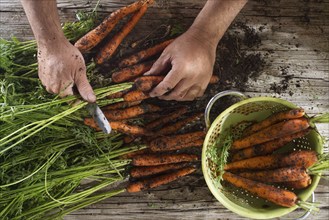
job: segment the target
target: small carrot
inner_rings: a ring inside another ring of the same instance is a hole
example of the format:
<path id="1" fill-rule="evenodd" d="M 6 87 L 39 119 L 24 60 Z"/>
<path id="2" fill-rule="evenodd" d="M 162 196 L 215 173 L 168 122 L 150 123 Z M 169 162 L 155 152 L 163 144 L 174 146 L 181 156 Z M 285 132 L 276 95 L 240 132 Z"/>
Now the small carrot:
<path id="1" fill-rule="evenodd" d="M 96 131 L 100 131 L 101 130 L 93 118 L 84 118 L 84 124 L 96 130 Z"/>
<path id="2" fill-rule="evenodd" d="M 142 180 L 137 182 L 131 183 L 127 186 L 127 192 L 137 192 L 148 189 L 157 187 L 171 182 L 179 178 L 187 175 L 197 170 L 193 167 L 187 167 L 178 170 L 174 172 L 167 174 L 160 175 L 149 179 Z"/>
<path id="3" fill-rule="evenodd" d="M 252 180 L 255 180 L 260 182 L 273 183 L 281 182 L 296 181 L 300 180 L 304 178 L 308 175 L 305 168 L 301 167 L 283 167 L 285 168 L 280 168 L 271 170 L 243 172 L 239 172 L 239 176 Z"/>
<path id="4" fill-rule="evenodd" d="M 138 91 L 139 90 L 145 92 L 147 92 L 154 88 L 157 85 L 163 80 L 165 76 L 140 76 L 142 77 L 138 77 L 134 82 L 134 85 Z"/>
<path id="5" fill-rule="evenodd" d="M 193 115 L 177 122 L 175 123 L 162 128 L 156 132 L 156 135 L 159 136 L 165 135 L 172 134 L 176 132 L 188 124 L 196 121 L 200 119 L 203 115 L 203 113 L 197 113 Z"/>
<path id="6" fill-rule="evenodd" d="M 130 125 L 126 123 L 117 121 L 112 121 L 114 122 L 110 122 L 110 125 L 113 130 L 116 130 L 125 134 L 134 135 L 148 136 L 152 136 L 153 134 L 153 132 L 151 132 L 144 128 L 136 125 Z"/>
<path id="7" fill-rule="evenodd" d="M 306 150 L 299 151 L 295 151 L 291 153 L 287 154 L 274 154 L 265 156 L 261 156 L 250 158 L 243 160 L 232 162 L 225 165 L 224 170 L 243 169 L 270 169 L 291 166 L 299 166 L 307 168 L 311 166 L 316 163 L 318 159 L 316 151 Z"/>
<path id="8" fill-rule="evenodd" d="M 131 89 L 130 87 L 129 89 L 121 90 L 123 91 L 116 92 L 107 96 L 106 98 L 108 99 L 112 99 L 121 98 L 127 93 L 132 90 Z"/>
<path id="9" fill-rule="evenodd" d="M 265 119 L 260 122 L 253 124 L 247 128 L 244 135 L 246 136 L 261 130 L 272 125 L 285 120 L 299 118 L 303 117 L 305 114 L 305 113 L 304 109 L 298 108 L 299 109 L 294 109 L 277 113 L 272 115 Z"/>
<path id="10" fill-rule="evenodd" d="M 150 146 L 151 151 L 156 152 L 162 152 L 169 151 L 180 150 L 192 147 L 202 147 L 203 145 L 203 138 L 201 138 L 190 142 L 177 144 L 175 145 L 167 145 L 166 148 L 163 148 L 163 145 L 158 146 L 153 144 L 153 145 Z"/>
<path id="11" fill-rule="evenodd" d="M 303 189 L 307 187 L 312 184 L 312 179 L 310 175 L 307 175 L 307 176 L 300 180 L 294 181 L 283 182 L 283 186 L 284 185 L 287 187 L 289 187 L 293 189 Z"/>
<path id="12" fill-rule="evenodd" d="M 119 70 L 113 73 L 112 74 L 112 78 L 113 82 L 118 83 L 131 81 L 137 77 L 142 75 L 149 70 L 150 70 L 154 62 L 155 61 L 148 61 L 146 62 L 127 67 Z"/>
<path id="13" fill-rule="evenodd" d="M 275 139 L 281 138 L 284 136 L 299 132 L 306 129 L 311 126 L 310 125 L 309 120 L 306 118 L 300 118 L 296 119 L 292 119 L 275 124 L 270 126 L 250 135 L 236 140 L 232 143 L 231 150 L 238 150 L 259 144 L 274 140 Z"/>
<path id="14" fill-rule="evenodd" d="M 153 56 L 162 52 L 174 39 L 170 39 L 170 40 L 165 41 L 158 44 L 150 48 L 148 48 L 144 50 L 142 50 L 135 54 L 129 56 L 122 60 L 121 61 L 118 65 L 120 66 L 118 67 L 125 67 L 134 65 L 147 59 Z"/>
<path id="15" fill-rule="evenodd" d="M 87 52 L 93 48 L 101 42 L 111 31 L 120 20 L 127 15 L 135 12 L 141 8 L 144 4 L 146 0 L 140 0 L 121 8 L 113 12 L 102 21 L 97 27 L 90 31 L 82 37 L 76 42 L 74 46 L 78 48 L 82 53 Z"/>
<path id="16" fill-rule="evenodd" d="M 129 102 L 122 101 L 122 102 L 115 103 L 110 105 L 108 105 L 102 108 L 103 111 L 112 110 L 123 109 L 134 106 L 138 105 L 142 102 L 141 101 Z"/>
<path id="17" fill-rule="evenodd" d="M 281 206 L 288 207 L 292 207 L 296 205 L 297 205 L 298 199 L 297 195 L 294 193 L 290 191 L 283 189 L 282 189 L 269 185 L 259 182 L 247 179 L 231 173 L 226 171 L 223 175 L 223 180 L 224 180 L 239 188 L 241 188 L 248 191 L 253 194 L 258 196 L 259 197 L 267 200 Z"/>
<path id="18" fill-rule="evenodd" d="M 143 177 L 150 176 L 157 174 L 174 170 L 180 169 L 189 165 L 189 163 L 177 163 L 173 164 L 168 164 L 156 166 L 137 167 L 134 167 L 130 169 L 130 176 L 134 178 L 139 178 Z"/>
<path id="19" fill-rule="evenodd" d="M 215 75 L 212 75 L 210 79 L 209 84 L 214 84 L 218 82 L 219 81 L 219 77 Z"/>
<path id="20" fill-rule="evenodd" d="M 144 100 L 150 98 L 150 96 L 149 95 L 144 93 L 144 92 L 136 90 L 132 90 L 134 91 L 131 91 L 123 95 L 123 99 L 126 101 L 130 102 L 135 101 L 139 101 Z"/>
<path id="21" fill-rule="evenodd" d="M 270 154 L 274 151 L 284 146 L 293 140 L 302 137 L 306 135 L 310 132 L 311 128 L 309 128 L 299 132 L 285 136 L 281 138 L 261 144 L 246 148 L 240 150 L 233 154 L 232 159 L 231 159 L 233 162 L 257 156 L 265 155 Z"/>
<path id="22" fill-rule="evenodd" d="M 137 166 L 155 166 L 159 165 L 175 163 L 186 162 L 190 162 L 197 161 L 198 159 L 197 155 L 191 154 L 164 154 L 160 155 L 156 154 L 143 154 L 145 155 L 141 155 L 135 156 L 132 160 L 132 165 Z"/>
<path id="23" fill-rule="evenodd" d="M 104 111 L 104 114 L 107 119 L 117 121 L 133 118 L 146 113 L 152 112 L 156 112 L 161 110 L 161 108 L 157 106 L 150 104 L 140 104 L 138 105 L 123 109 L 113 110 Z"/>
<path id="24" fill-rule="evenodd" d="M 158 119 L 152 121 L 146 124 L 145 127 L 150 130 L 159 127 L 161 125 L 165 125 L 165 124 L 174 120 L 178 118 L 184 114 L 188 111 L 188 108 L 185 106 L 179 108 L 173 112 Z"/>
<path id="25" fill-rule="evenodd" d="M 110 59 L 120 44 L 123 40 L 131 31 L 136 25 L 137 23 L 146 12 L 149 4 L 153 3 L 153 0 L 150 0 L 143 4 L 143 6 L 138 10 L 140 11 L 135 12 L 127 23 L 123 26 L 121 30 L 108 41 L 100 50 L 96 55 L 94 59 L 97 64 L 102 64 L 106 61 Z"/>

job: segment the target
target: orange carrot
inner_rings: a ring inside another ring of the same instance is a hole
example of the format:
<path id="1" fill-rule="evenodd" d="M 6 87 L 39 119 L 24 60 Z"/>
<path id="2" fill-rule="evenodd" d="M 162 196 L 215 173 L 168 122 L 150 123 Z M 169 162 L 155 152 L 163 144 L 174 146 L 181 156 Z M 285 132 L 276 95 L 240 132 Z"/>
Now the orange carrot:
<path id="1" fill-rule="evenodd" d="M 103 111 L 112 110 L 122 109 L 138 105 L 142 102 L 141 101 L 129 102 L 122 101 L 122 102 L 115 103 L 110 105 L 108 105 L 102 108 Z"/>
<path id="2" fill-rule="evenodd" d="M 165 151 L 176 150 L 194 146 L 202 146 L 204 137 L 205 137 L 205 132 L 203 131 L 196 131 L 198 132 L 193 132 L 184 134 L 168 136 L 160 137 L 158 137 L 151 141 L 149 144 L 150 149 L 155 152 L 158 151 Z"/>
<path id="3" fill-rule="evenodd" d="M 175 111 L 168 115 L 166 115 L 162 117 L 152 121 L 145 125 L 146 128 L 150 130 L 160 126 L 161 125 L 163 125 L 176 119 L 187 112 L 188 110 L 189 109 L 185 106 L 184 106 L 175 110 Z"/>
<path id="4" fill-rule="evenodd" d="M 275 139 L 281 138 L 284 136 L 299 132 L 306 129 L 310 126 L 309 121 L 308 119 L 304 118 L 300 118 L 296 119 L 293 119 L 277 123 L 250 135 L 239 139 L 234 141 L 231 147 L 231 150 L 237 150 L 249 147 L 255 145 L 263 143 L 274 140 Z"/>
<path id="5" fill-rule="evenodd" d="M 297 108 L 299 109 L 294 109 L 277 113 L 272 115 L 265 119 L 260 122 L 253 124 L 246 129 L 245 135 L 249 135 L 258 131 L 265 128 L 284 120 L 299 118 L 303 117 L 305 115 L 305 111 L 303 109 Z"/>
<path id="6" fill-rule="evenodd" d="M 175 163 L 186 162 L 190 162 L 197 161 L 198 159 L 197 155 L 191 154 L 164 154 L 160 155 L 154 154 L 146 154 L 142 155 L 139 155 L 134 157 L 132 161 L 132 165 L 137 166 L 155 166 L 159 165 Z"/>
<path id="7" fill-rule="evenodd" d="M 266 169 L 270 169 L 283 167 L 294 166 L 299 166 L 307 168 L 317 162 L 317 154 L 315 151 L 305 150 L 300 151 L 295 151 L 291 153 L 287 154 L 274 154 L 265 156 L 261 156 L 250 158 L 243 160 L 232 162 L 225 165 L 224 170 L 243 169 L 260 169 L 258 170 Z"/>
<path id="8" fill-rule="evenodd" d="M 123 137 L 123 142 L 126 144 L 133 142 L 136 138 L 136 136 L 127 135 Z"/>
<path id="9" fill-rule="evenodd" d="M 125 134 L 134 135 L 148 136 L 152 136 L 153 134 L 153 133 L 142 127 L 135 125 L 130 125 L 126 123 L 117 121 L 112 121 L 114 122 L 110 122 L 111 128 L 114 130 L 116 130 Z"/>
<path id="10" fill-rule="evenodd" d="M 312 179 L 310 175 L 307 175 L 307 176 L 300 180 L 294 181 L 284 182 L 283 184 L 287 187 L 289 187 L 293 189 L 303 189 L 307 187 L 312 184 Z"/>
<path id="11" fill-rule="evenodd" d="M 237 161 L 257 156 L 265 155 L 270 154 L 274 151 L 284 146 L 293 140 L 304 136 L 308 134 L 311 129 L 309 128 L 299 132 L 285 136 L 281 138 L 261 144 L 240 150 L 233 154 L 232 159 L 232 161 Z"/>
<path id="12" fill-rule="evenodd" d="M 127 93 L 132 90 L 131 89 L 130 87 L 129 89 L 121 90 L 123 91 L 116 92 L 107 96 L 106 98 L 108 99 L 112 99 L 121 98 Z"/>
<path id="13" fill-rule="evenodd" d="M 267 200 L 281 206 L 288 207 L 292 207 L 296 205 L 298 200 L 298 198 L 296 194 L 290 191 L 282 189 L 269 185 L 259 182 L 247 179 L 231 173 L 227 172 L 226 171 L 223 175 L 223 180 L 224 180 L 239 188 L 241 188 L 248 191 L 253 194 L 258 196 L 259 197 Z"/>
<path id="14" fill-rule="evenodd" d="M 138 78 L 134 81 L 134 87 L 135 85 L 136 89 L 144 92 L 147 92 L 151 90 L 157 85 L 164 79 L 164 76 L 142 76 Z"/>
<path id="15" fill-rule="evenodd" d="M 147 59 L 153 56 L 162 52 L 174 39 L 170 39 L 170 40 L 165 41 L 150 48 L 140 51 L 137 53 L 129 56 L 124 59 L 119 63 L 119 67 L 124 67 L 134 65 Z"/>
<path id="16" fill-rule="evenodd" d="M 137 182 L 131 183 L 127 186 L 127 191 L 131 193 L 133 192 L 137 192 L 148 189 L 157 187 L 166 184 L 175 180 L 183 176 L 185 176 L 197 170 L 193 167 L 185 167 L 187 168 L 183 168 L 171 173 L 158 176 L 148 179 L 142 180 Z"/>
<path id="17" fill-rule="evenodd" d="M 96 131 L 100 131 L 101 130 L 98 126 L 96 122 L 95 122 L 93 118 L 85 118 L 84 120 L 84 124 L 96 130 Z"/>
<path id="18" fill-rule="evenodd" d="M 116 83 L 127 82 L 136 78 L 137 77 L 142 75 L 149 70 L 150 70 L 154 62 L 155 61 L 150 61 L 146 62 L 127 67 L 119 70 L 113 73 L 112 74 L 112 81 Z"/>
<path id="19" fill-rule="evenodd" d="M 75 43 L 75 47 L 76 47 L 82 52 L 86 52 L 92 49 L 104 39 L 121 19 L 129 14 L 133 13 L 140 9 L 145 3 L 145 0 L 139 0 L 127 6 L 121 8 L 113 12 L 108 16 L 95 28 L 82 37 Z"/>
<path id="20" fill-rule="evenodd" d="M 132 90 L 134 91 L 131 91 L 125 94 L 123 97 L 124 100 L 130 102 L 135 101 L 139 101 L 144 100 L 150 98 L 150 96 L 149 95 L 144 93 L 144 92 L 136 90 Z"/>
<path id="21" fill-rule="evenodd" d="M 139 178 L 143 177 L 150 176 L 161 173 L 170 171 L 171 170 L 175 170 L 180 169 L 184 167 L 188 166 L 189 163 L 176 163 L 174 164 L 168 164 L 156 166 L 137 167 L 134 167 L 130 169 L 130 176 L 134 178 Z"/>
<path id="22" fill-rule="evenodd" d="M 203 115 L 203 113 L 198 113 L 179 121 L 175 123 L 162 128 L 156 132 L 156 135 L 160 136 L 165 135 L 172 134 L 176 132 L 188 124 L 196 121 L 200 119 Z"/>
<path id="23" fill-rule="evenodd" d="M 122 28 L 122 29 L 107 42 L 104 47 L 103 46 L 97 54 L 96 53 L 95 62 L 98 64 L 102 64 L 106 61 L 110 59 L 120 44 L 123 40 L 131 31 L 135 26 L 137 23 L 145 13 L 147 11 L 148 5 L 153 3 L 153 0 L 152 0 L 145 2 L 139 11 L 135 12 L 130 19 Z"/>
<path id="24" fill-rule="evenodd" d="M 239 176 L 252 180 L 255 180 L 260 182 L 273 183 L 279 182 L 296 181 L 300 180 L 304 178 L 308 175 L 305 168 L 301 167 L 283 167 L 285 168 L 280 168 L 271 170 L 257 171 L 243 172 L 239 172 Z"/>
<path id="25" fill-rule="evenodd" d="M 156 112 L 161 110 L 161 108 L 157 106 L 150 104 L 139 104 L 141 105 L 134 106 L 127 108 L 123 109 L 113 110 L 104 111 L 104 113 L 105 117 L 109 120 L 116 120 L 120 121 L 121 120 L 133 118 L 146 113 L 151 112 Z"/>
<path id="26" fill-rule="evenodd" d="M 209 84 L 214 84 L 218 82 L 219 81 L 219 77 L 215 75 L 212 75 L 210 79 Z"/>

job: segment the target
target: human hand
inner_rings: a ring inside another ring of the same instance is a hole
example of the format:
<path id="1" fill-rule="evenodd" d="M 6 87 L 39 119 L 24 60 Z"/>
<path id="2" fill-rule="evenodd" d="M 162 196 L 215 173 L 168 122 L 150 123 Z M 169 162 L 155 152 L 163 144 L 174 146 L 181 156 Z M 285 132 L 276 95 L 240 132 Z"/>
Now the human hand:
<path id="1" fill-rule="evenodd" d="M 39 77 L 42 83 L 45 87 L 47 91 L 51 93 L 58 94 L 62 97 L 73 95 L 73 86 L 75 85 L 82 98 L 87 101 L 92 103 L 96 101 L 96 97 L 91 86 L 87 80 L 85 63 L 82 55 L 77 48 L 76 48 L 66 40 L 62 40 L 61 42 L 51 45 L 43 46 L 39 46 L 38 53 Z"/>
<path id="2" fill-rule="evenodd" d="M 199 30 L 194 29 L 190 29 L 172 42 L 163 52 L 157 61 L 153 64 L 152 68 L 144 75 L 158 75 L 169 71 L 162 82 L 150 92 L 150 96 L 153 97 L 157 96 L 161 99 L 167 100 L 186 101 L 190 101 L 202 96 L 210 80 L 213 70 L 216 54 L 216 45 L 210 43 L 207 39 L 200 35 Z"/>

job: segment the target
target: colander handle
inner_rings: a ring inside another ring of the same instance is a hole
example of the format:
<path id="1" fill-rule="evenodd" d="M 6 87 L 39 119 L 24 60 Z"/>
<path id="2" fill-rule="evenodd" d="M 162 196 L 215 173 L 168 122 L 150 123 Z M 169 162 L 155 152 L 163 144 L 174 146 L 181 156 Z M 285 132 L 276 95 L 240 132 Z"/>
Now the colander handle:
<path id="1" fill-rule="evenodd" d="M 208 103 L 205 109 L 205 113 L 204 114 L 206 127 L 208 130 L 211 124 L 209 117 L 210 113 L 210 111 L 213 105 L 216 101 L 222 97 L 227 96 L 235 96 L 239 97 L 243 100 L 249 98 L 246 95 L 240 92 L 231 90 L 226 90 L 216 94 Z"/>

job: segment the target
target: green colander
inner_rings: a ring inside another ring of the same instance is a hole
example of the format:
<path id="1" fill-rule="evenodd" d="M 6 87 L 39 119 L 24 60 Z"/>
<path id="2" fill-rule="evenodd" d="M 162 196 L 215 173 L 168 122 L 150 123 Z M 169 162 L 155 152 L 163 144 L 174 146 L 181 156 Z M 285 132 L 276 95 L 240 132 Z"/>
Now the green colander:
<path id="1" fill-rule="evenodd" d="M 278 98 L 264 97 L 248 98 L 242 93 L 234 91 L 226 91 L 219 93 L 210 100 L 205 111 L 205 118 L 208 130 L 203 146 L 202 155 L 202 168 L 205 179 L 209 189 L 219 202 L 228 209 L 241 216 L 254 219 L 266 219 L 280 217 L 286 215 L 295 210 L 298 206 L 287 208 L 276 205 L 260 198 L 258 198 L 243 190 L 227 184 L 218 185 L 218 181 L 212 167 L 213 165 L 209 153 L 216 140 L 226 134 L 225 130 L 230 129 L 230 135 L 237 137 L 241 136 L 242 130 L 253 122 L 262 120 L 274 113 L 299 107 L 287 101 Z M 295 140 L 283 148 L 280 149 L 281 153 L 287 152 L 293 150 L 303 149 L 314 150 L 320 154 L 323 154 L 323 142 L 321 136 L 314 128 L 307 136 Z M 210 125 L 209 114 L 211 108 L 214 102 L 220 98 L 228 95 L 237 96 L 243 100 L 234 104 L 221 113 Z M 312 183 L 309 187 L 303 190 L 295 191 L 297 195 L 302 201 L 306 201 L 310 199 L 314 202 L 314 192 L 320 180 L 320 176 L 313 176 Z M 310 213 L 308 212 L 298 219 L 306 218 Z"/>

